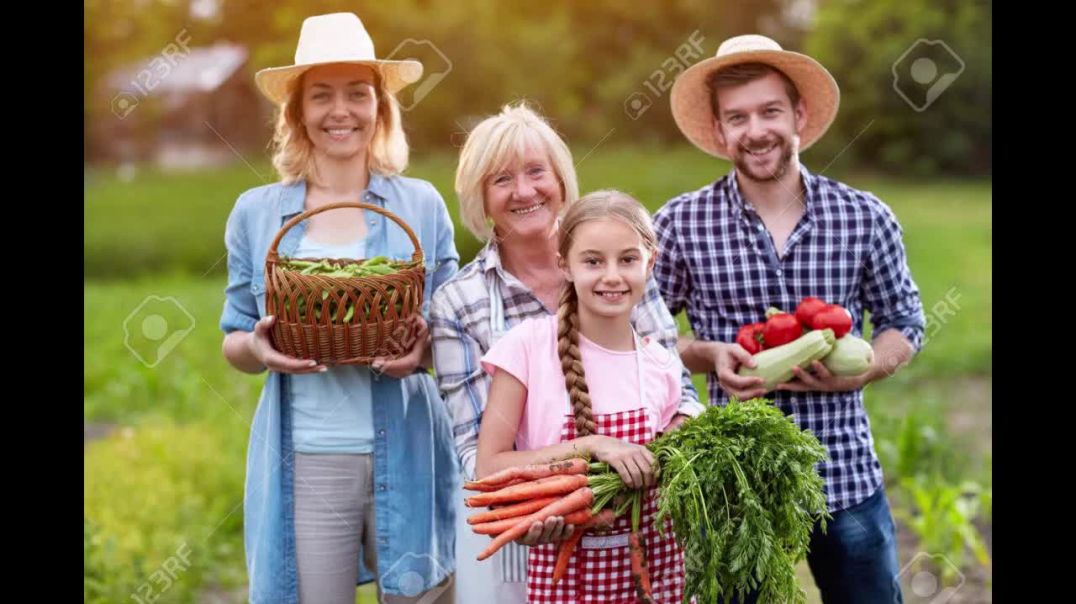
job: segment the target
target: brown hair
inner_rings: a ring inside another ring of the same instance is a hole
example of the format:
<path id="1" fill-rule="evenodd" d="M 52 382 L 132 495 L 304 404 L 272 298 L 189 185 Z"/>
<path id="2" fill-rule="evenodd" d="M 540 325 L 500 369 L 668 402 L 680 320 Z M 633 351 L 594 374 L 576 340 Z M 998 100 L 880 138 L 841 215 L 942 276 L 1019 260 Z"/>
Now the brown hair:
<path id="1" fill-rule="evenodd" d="M 786 92 L 794 109 L 800 98 L 798 90 L 790 78 L 783 72 L 776 68 L 764 63 L 753 62 L 733 65 L 714 72 L 707 79 L 707 85 L 710 91 L 710 97 L 713 114 L 716 118 L 720 118 L 717 94 L 718 90 L 742 85 L 764 77 L 773 73 L 778 74 L 784 83 Z"/>
<path id="2" fill-rule="evenodd" d="M 627 194 L 613 190 L 600 190 L 586 195 L 568 208 L 561 221 L 559 229 L 559 251 L 562 261 L 566 263 L 571 247 L 575 228 L 588 221 L 611 218 L 620 220 L 633 228 L 640 236 L 649 254 L 653 255 L 657 248 L 656 236 L 649 213 L 641 203 Z M 578 297 L 574 284 L 569 282 L 564 288 L 558 308 L 558 351 L 574 416 L 576 437 L 594 434 L 596 430 L 590 398 L 579 348 L 579 326 Z"/>
<path id="3" fill-rule="evenodd" d="M 304 72 L 300 77 L 295 78 L 289 83 L 287 100 L 279 106 L 272 145 L 273 149 L 272 162 L 283 182 L 287 184 L 310 179 L 314 172 L 313 145 L 306 132 L 302 117 L 302 100 L 303 82 L 308 72 Z M 367 166 L 370 171 L 387 176 L 399 174 L 407 167 L 409 149 L 403 129 L 398 102 L 394 95 L 386 88 L 384 79 L 378 71 L 374 69 L 376 94 L 378 103 L 375 131 L 367 153 Z"/>

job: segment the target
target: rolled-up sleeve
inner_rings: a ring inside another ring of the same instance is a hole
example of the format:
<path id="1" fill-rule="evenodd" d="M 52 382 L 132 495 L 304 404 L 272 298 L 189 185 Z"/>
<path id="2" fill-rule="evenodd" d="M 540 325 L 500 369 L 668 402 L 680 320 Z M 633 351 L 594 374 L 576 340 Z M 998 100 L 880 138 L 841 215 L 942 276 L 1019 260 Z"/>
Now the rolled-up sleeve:
<path id="1" fill-rule="evenodd" d="M 460 257 L 454 241 L 454 226 L 443 198 L 431 183 L 430 189 L 435 200 L 436 224 L 436 264 L 433 279 L 433 287 L 435 291 L 444 283 L 458 272 Z"/>
<path id="2" fill-rule="evenodd" d="M 872 235 L 872 244 L 865 262 L 863 286 L 861 290 L 863 306 L 870 312 L 874 336 L 890 329 L 897 329 L 910 341 L 917 353 L 922 348 L 925 328 L 925 316 L 919 290 L 911 275 L 903 242 L 903 231 L 892 210 L 881 201 L 877 201 L 878 212 Z"/>
<path id="3" fill-rule="evenodd" d="M 244 198 L 240 197 L 228 218 L 225 231 L 225 243 L 227 251 L 227 260 L 228 278 L 222 315 L 220 321 L 220 327 L 226 334 L 239 330 L 251 332 L 259 317 L 257 301 L 251 289 L 253 267 L 246 216 Z"/>

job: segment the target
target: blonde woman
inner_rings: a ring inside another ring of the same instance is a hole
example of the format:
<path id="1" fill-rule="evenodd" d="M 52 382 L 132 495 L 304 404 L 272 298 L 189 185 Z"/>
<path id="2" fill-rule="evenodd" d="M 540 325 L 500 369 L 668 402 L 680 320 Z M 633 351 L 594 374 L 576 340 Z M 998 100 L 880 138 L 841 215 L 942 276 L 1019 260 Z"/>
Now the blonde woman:
<path id="1" fill-rule="evenodd" d="M 221 327 L 225 334 L 222 353 L 236 369 L 248 373 L 269 372 L 251 428 L 244 502 L 245 543 L 251 602 L 354 603 L 356 584 L 376 578 L 384 602 L 452 602 L 451 575 L 454 568 L 454 493 L 460 486 L 449 420 L 429 372 L 429 340 L 425 320 L 403 358 L 376 361 L 373 367 L 342 366 L 328 367 L 286 356 L 272 348 L 268 333 L 274 317 L 265 316 L 264 260 L 271 242 L 285 221 L 306 210 L 341 201 L 360 201 L 392 211 L 413 229 L 426 253 L 427 297 L 458 270 L 451 222 L 442 198 L 428 182 L 400 176 L 409 158 L 395 93 L 422 75 L 419 62 L 376 60 L 372 41 L 357 16 L 346 12 L 312 17 L 303 22 L 294 65 L 263 70 L 256 77 L 260 90 L 279 107 L 274 162 L 281 182 L 249 190 L 239 197 L 226 226 L 229 276 Z M 395 223 L 376 213 L 351 208 L 320 213 L 293 227 L 277 247 L 282 256 L 363 258 L 381 255 L 408 260 L 413 252 L 411 240 Z"/>
<path id="2" fill-rule="evenodd" d="M 566 144 L 545 119 L 523 104 L 516 104 L 481 122 L 469 135 L 461 153 L 455 184 L 462 223 L 477 237 L 488 242 L 476 257 L 434 294 L 430 313 L 435 369 L 440 389 L 451 415 L 456 448 L 465 477 L 474 478 L 478 438 L 491 380 L 479 361 L 507 330 L 528 318 L 546 317 L 556 312 L 566 280 L 557 263 L 557 227 L 560 215 L 579 198 L 574 162 Z M 525 602 L 527 547 L 564 538 L 570 530 L 557 520 L 535 525 L 524 539 L 501 550 L 491 560 L 479 563 L 474 558 L 488 543 L 488 538 L 474 535 L 466 522 L 461 490 L 457 500 L 457 598 L 461 601 Z M 674 353 L 678 328 L 659 295 L 653 279 L 648 279 L 643 297 L 630 316 L 637 333 L 653 337 Z M 679 413 L 673 425 L 702 411 L 687 373 L 683 373 Z"/>

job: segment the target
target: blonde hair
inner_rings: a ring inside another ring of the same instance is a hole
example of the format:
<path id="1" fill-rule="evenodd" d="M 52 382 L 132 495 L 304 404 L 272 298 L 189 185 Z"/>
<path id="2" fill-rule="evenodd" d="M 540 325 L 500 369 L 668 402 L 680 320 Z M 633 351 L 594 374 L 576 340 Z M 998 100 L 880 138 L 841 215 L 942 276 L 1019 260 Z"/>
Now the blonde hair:
<path id="1" fill-rule="evenodd" d="M 612 218 L 622 221 L 638 233 L 651 258 L 657 251 L 657 240 L 650 214 L 641 203 L 626 193 L 614 190 L 601 190 L 587 194 L 565 212 L 560 225 L 558 250 L 562 259 L 566 262 L 573 242 L 573 232 L 580 225 L 589 221 Z M 596 430 L 591 402 L 579 347 L 579 328 L 578 295 L 573 283 L 567 283 L 561 296 L 558 308 L 558 352 L 574 416 L 576 437 L 594 434 Z"/>
<path id="2" fill-rule="evenodd" d="M 272 145 L 274 150 L 272 162 L 283 182 L 287 184 L 315 177 L 314 148 L 303 124 L 302 115 L 302 101 L 303 83 L 308 71 L 290 81 L 287 100 L 279 106 Z M 398 175 L 408 166 L 409 147 L 403 130 L 398 101 L 393 93 L 385 87 L 384 77 L 374 68 L 376 93 L 378 104 L 375 131 L 367 152 L 367 168 L 372 172 L 386 176 Z"/>
<path id="3" fill-rule="evenodd" d="M 564 141 L 544 118 L 528 107 L 524 101 L 514 105 L 505 105 L 498 115 L 486 118 L 470 132 L 461 152 L 455 182 L 455 190 L 459 200 L 461 221 L 466 228 L 480 240 L 485 241 L 492 237 L 493 229 L 487 222 L 485 208 L 485 185 L 488 177 L 524 155 L 528 143 L 537 140 L 546 152 L 561 186 L 564 208 L 570 207 L 579 197 L 577 178 L 570 151 Z"/>

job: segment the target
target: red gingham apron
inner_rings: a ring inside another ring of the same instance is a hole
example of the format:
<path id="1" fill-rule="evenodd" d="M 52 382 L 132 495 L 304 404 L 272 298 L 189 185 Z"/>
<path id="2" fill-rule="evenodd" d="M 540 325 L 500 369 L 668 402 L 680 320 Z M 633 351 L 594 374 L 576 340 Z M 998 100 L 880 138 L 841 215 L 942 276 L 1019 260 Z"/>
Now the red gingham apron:
<path id="1" fill-rule="evenodd" d="M 631 566 L 628 539 L 631 529 L 631 510 L 615 520 L 612 530 L 599 534 L 591 530 L 581 539 L 572 555 L 566 572 L 556 586 L 552 586 L 552 576 L 557 558 L 558 544 L 544 544 L 530 548 L 527 570 L 527 602 L 534 604 L 571 604 L 584 603 L 607 604 L 635 604 L 637 599 L 631 577 Z M 653 517 L 657 511 L 657 489 L 653 486 L 644 498 L 640 531 L 645 542 L 646 556 L 654 601 L 663 604 L 681 604 L 684 581 L 684 564 L 682 552 L 673 537 L 671 521 L 666 520 L 664 538 L 653 527 Z M 655 438 L 656 427 L 649 426 L 647 408 L 644 399 L 640 407 L 630 411 L 594 416 L 597 433 L 636 444 L 645 445 Z M 561 442 L 575 438 L 574 416 L 568 415 L 562 427 Z M 642 391 L 642 366 L 639 362 L 640 398 L 645 396 Z"/>

